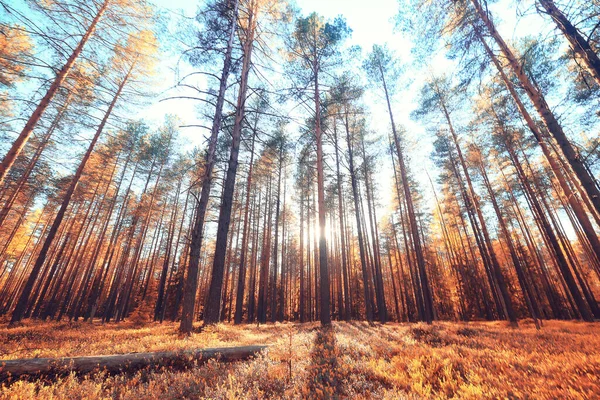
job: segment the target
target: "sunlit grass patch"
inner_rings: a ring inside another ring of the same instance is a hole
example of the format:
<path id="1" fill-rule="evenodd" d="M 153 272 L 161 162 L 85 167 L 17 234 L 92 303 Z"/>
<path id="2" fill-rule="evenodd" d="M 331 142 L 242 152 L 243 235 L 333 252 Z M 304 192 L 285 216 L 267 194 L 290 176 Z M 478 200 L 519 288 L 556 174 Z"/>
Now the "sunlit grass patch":
<path id="1" fill-rule="evenodd" d="M 226 364 L 213 360 L 196 368 L 180 371 L 167 369 L 144 370 L 128 375 L 97 375 L 82 377 L 71 375 L 52 381 L 16 382 L 4 385 L 0 393 L 2 398 L 36 399 L 41 398 L 206 398 L 210 399 L 319 398 L 467 398 L 536 398 L 587 399 L 600 397 L 600 340 L 597 334 L 598 324 L 556 321 L 545 322 L 541 332 L 527 322 L 514 330 L 503 322 L 411 324 L 369 324 L 357 321 L 349 323 L 334 323 L 331 329 L 323 331 L 317 323 L 301 324 L 234 325 L 219 324 L 186 337 L 178 334 L 176 323 L 138 325 L 130 324 L 60 324 L 29 322 L 19 328 L 0 330 L 0 349 L 3 359 L 72 356 L 259 344 L 269 344 L 269 350 L 250 361 Z"/>

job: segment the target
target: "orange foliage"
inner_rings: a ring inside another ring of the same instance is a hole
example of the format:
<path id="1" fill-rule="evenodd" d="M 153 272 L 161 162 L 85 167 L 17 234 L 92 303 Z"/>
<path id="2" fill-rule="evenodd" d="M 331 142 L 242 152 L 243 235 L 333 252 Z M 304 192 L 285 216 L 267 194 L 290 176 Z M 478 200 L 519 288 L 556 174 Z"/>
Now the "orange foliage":
<path id="1" fill-rule="evenodd" d="M 115 353 L 265 343 L 271 345 L 268 352 L 249 362 L 224 364 L 214 361 L 187 371 L 158 370 L 154 371 L 142 370 L 132 376 L 97 376 L 79 378 L 71 375 L 52 383 L 19 381 L 2 387 L 0 396 L 4 398 L 227 398 L 359 398 L 472 398 L 547 398 L 576 399 L 592 398 L 600 394 L 600 341 L 596 334 L 597 324 L 549 321 L 540 332 L 530 323 L 523 321 L 520 329 L 511 329 L 503 322 L 412 324 L 369 325 L 363 322 L 335 323 L 330 330 L 323 330 L 316 324 L 281 324 L 258 326 L 217 325 L 187 338 L 177 335 L 174 324 L 150 324 L 140 328 L 130 323 L 112 325 L 27 323 L 24 327 L 0 331 L 0 358 L 49 357 Z"/>
<path id="2" fill-rule="evenodd" d="M 21 79 L 20 75 L 26 67 L 22 62 L 30 53 L 32 49 L 32 44 L 28 35 L 18 26 L 4 25 L 0 34 L 0 85 L 11 86 Z"/>

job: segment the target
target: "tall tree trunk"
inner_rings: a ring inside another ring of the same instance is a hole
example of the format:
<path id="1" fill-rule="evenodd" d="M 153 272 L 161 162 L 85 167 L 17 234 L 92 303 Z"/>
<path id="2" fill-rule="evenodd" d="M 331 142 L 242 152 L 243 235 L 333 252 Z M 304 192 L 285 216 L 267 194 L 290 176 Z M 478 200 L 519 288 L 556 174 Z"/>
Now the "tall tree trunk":
<path id="1" fill-rule="evenodd" d="M 284 160 L 282 169 L 284 174 L 283 179 L 284 183 L 282 213 L 282 230 L 281 237 L 282 235 L 281 256 L 281 283 L 277 292 L 277 321 L 283 322 L 286 304 L 286 293 L 285 289 L 287 284 L 288 274 L 288 264 L 286 261 L 287 252 L 286 251 L 286 242 L 287 235 L 286 226 L 287 220 L 286 207 L 287 185 L 287 165 Z"/>
<path id="2" fill-rule="evenodd" d="M 218 134 L 221 128 L 222 120 L 222 113 L 227 85 L 227 81 L 231 70 L 233 42 L 236 30 L 238 15 L 239 0 L 233 0 L 233 12 L 231 18 L 231 23 L 220 83 L 212 126 L 210 139 L 203 172 L 201 194 L 196 207 L 196 215 L 190 243 L 190 257 L 187 276 L 184 287 L 182 316 L 179 329 L 181 333 L 190 334 L 193 328 L 194 314 L 196 303 L 196 295 L 198 284 L 198 273 L 203 236 L 203 227 L 211 189 Z"/>
<path id="3" fill-rule="evenodd" d="M 260 229 L 261 213 L 261 208 L 262 190 L 258 189 L 258 201 L 254 200 L 254 211 L 252 221 L 255 226 L 252 233 L 252 250 L 250 256 L 250 268 L 251 266 L 249 284 L 248 303 L 247 320 L 250 324 L 255 320 L 256 298 L 256 281 L 257 275 L 256 260 L 258 249 L 258 233 Z"/>
<path id="4" fill-rule="evenodd" d="M 354 164 L 354 158 L 352 142 L 350 135 L 350 129 L 348 119 L 348 110 L 345 110 L 345 120 L 346 138 L 348 149 L 349 170 L 351 179 L 351 183 L 353 195 L 355 214 L 358 235 L 359 247 L 359 252 L 361 264 L 364 291 L 364 295 L 366 318 L 368 322 L 373 322 L 373 306 L 370 294 L 371 293 L 367 262 L 366 257 L 366 252 L 361 221 L 358 188 L 358 184 Z"/>
<path id="5" fill-rule="evenodd" d="M 380 71 L 390 119 L 391 123 L 393 136 L 399 163 L 407 208 L 407 213 L 409 218 L 410 226 L 418 269 L 419 278 L 423 295 L 424 315 L 424 320 L 428 323 L 432 323 L 434 311 L 432 295 L 429 288 L 428 280 L 422 246 L 415 214 L 412 196 L 408 180 L 408 174 L 406 168 L 403 154 L 395 124 L 388 91 L 382 67 L 380 65 Z"/>
<path id="6" fill-rule="evenodd" d="M 321 118 L 321 104 L 319 82 L 319 68 L 315 57 L 313 67 L 314 77 L 315 127 L 315 133 L 317 153 L 316 155 L 318 211 L 319 229 L 319 256 L 320 294 L 319 292 L 320 302 L 319 306 L 320 312 L 320 320 L 322 325 L 327 325 L 331 324 L 330 306 L 329 277 L 329 272 L 327 262 L 327 245 L 325 233 L 326 217 L 326 208 L 325 201 L 323 152 Z"/>
<path id="7" fill-rule="evenodd" d="M 306 289 L 305 287 L 304 264 L 304 205 L 305 201 L 304 196 L 304 192 L 301 188 L 300 199 L 300 210 L 299 253 L 300 260 L 299 261 L 299 318 L 301 323 L 306 322 L 306 317 L 305 313 L 306 309 L 305 298 L 305 293 Z"/>
<path id="8" fill-rule="evenodd" d="M 246 194 L 242 238 L 242 243 L 239 268 L 237 293 L 236 294 L 236 308 L 234 318 L 234 323 L 239 325 L 242 321 L 243 305 L 246 276 L 246 264 L 249 229 L 249 212 L 251 195 L 253 166 L 254 160 L 254 149 L 256 133 L 256 130 L 253 130 L 252 134 L 249 166 L 246 187 Z"/>
<path id="9" fill-rule="evenodd" d="M 371 183 L 370 176 L 371 172 L 369 168 L 365 150 L 364 137 L 361 137 L 361 145 L 364 163 L 365 189 L 367 200 L 367 206 L 369 217 L 369 224 L 372 238 L 373 260 L 374 277 L 377 306 L 379 319 L 381 323 L 385 323 L 387 319 L 387 309 L 385 299 L 383 283 L 381 258 L 380 256 L 379 237 L 377 229 L 377 221 L 375 213 L 375 207 L 371 192 Z"/>
<path id="10" fill-rule="evenodd" d="M 168 228 L 168 232 L 162 269 L 159 282 L 158 291 L 158 295 L 155 307 L 154 316 L 154 321 L 158 321 L 163 322 L 163 318 L 166 307 L 167 295 L 166 291 L 167 285 L 167 274 L 171 259 L 172 242 L 175 234 L 175 225 L 176 213 L 180 187 L 178 187 L 175 196 L 172 214 Z M 167 207 L 167 201 L 165 201 L 165 210 Z"/>
<path id="11" fill-rule="evenodd" d="M 243 58 L 240 85 L 237 102 L 230 154 L 219 214 L 217 230 L 217 236 L 207 303 L 204 316 L 204 324 L 214 324 L 220 320 L 223 278 L 227 245 L 227 241 L 230 224 L 236 178 L 238 165 L 239 149 L 241 141 L 242 127 L 245 117 L 245 104 L 247 96 L 248 80 L 250 70 L 256 22 L 253 6 L 248 11 L 248 29 L 244 43 Z"/>
<path id="12" fill-rule="evenodd" d="M 278 170 L 278 179 L 276 195 L 275 222 L 275 233 L 273 251 L 273 279 L 271 283 L 272 285 L 271 312 L 271 322 L 276 322 L 277 320 L 278 294 L 277 280 L 278 278 L 278 269 L 279 233 L 280 206 L 281 188 L 283 157 L 283 142 L 281 142 L 279 151 L 278 160 L 279 167 Z M 283 285 L 283 282 L 279 283 Z"/>
<path id="13" fill-rule="evenodd" d="M 257 318 L 259 323 L 266 323 L 267 317 L 267 304 L 269 277 L 269 270 L 271 251 L 272 203 L 272 187 L 271 178 L 269 178 L 266 194 L 264 222 L 260 265 L 259 286 L 257 312 Z"/>
<path id="14" fill-rule="evenodd" d="M 343 315 L 345 320 L 350 320 L 351 316 L 351 309 L 349 291 L 348 263 L 347 258 L 347 253 L 345 237 L 345 231 L 344 216 L 342 198 L 342 178 L 340 170 L 339 150 L 337 132 L 337 125 L 335 119 L 333 122 L 334 144 L 335 149 L 336 165 L 338 207 L 339 223 L 340 228 L 339 233 L 341 245 L 342 266 L 344 297 L 344 310 Z"/>

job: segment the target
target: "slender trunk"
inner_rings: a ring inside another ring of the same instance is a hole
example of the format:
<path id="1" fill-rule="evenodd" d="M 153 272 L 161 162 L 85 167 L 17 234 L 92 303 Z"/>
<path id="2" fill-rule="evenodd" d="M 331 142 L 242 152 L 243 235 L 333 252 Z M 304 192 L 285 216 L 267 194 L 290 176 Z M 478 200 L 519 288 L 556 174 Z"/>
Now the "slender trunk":
<path id="1" fill-rule="evenodd" d="M 586 166 L 584 161 L 580 155 L 570 142 L 557 119 L 547 103 L 544 96 L 539 89 L 526 74 L 515 55 L 498 32 L 493 22 L 488 14 L 481 5 L 480 0 L 471 0 L 477 13 L 491 35 L 499 47 L 504 57 L 530 99 L 534 107 L 540 116 L 544 124 L 556 141 L 560 147 L 564 156 L 579 179 L 595 208 L 597 213 L 600 213 L 600 191 L 593 177 Z"/>
<path id="2" fill-rule="evenodd" d="M 368 322 L 373 322 L 373 309 L 372 300 L 370 296 L 370 286 L 366 256 L 366 251 L 364 242 L 360 211 L 358 188 L 358 184 L 355 171 L 353 150 L 348 119 L 348 110 L 346 110 L 345 117 L 346 138 L 347 142 L 348 150 L 349 169 L 354 202 L 355 216 L 357 228 L 359 245 L 359 252 L 362 270 L 362 274 L 364 291 L 364 296 L 366 317 Z"/>
<path id="3" fill-rule="evenodd" d="M 367 206 L 369 217 L 369 224 L 373 243 L 372 243 L 374 276 L 377 306 L 379 319 L 381 323 L 385 323 L 387 319 L 387 310 L 385 300 L 383 282 L 381 261 L 379 243 L 379 237 L 377 229 L 377 221 L 375 211 L 374 199 L 372 198 L 371 191 L 370 171 L 368 164 L 363 137 L 361 140 L 361 144 L 364 163 L 365 189 L 367 200 Z"/>
<path id="4" fill-rule="evenodd" d="M 305 299 L 305 288 L 304 265 L 304 205 L 305 201 L 304 196 L 304 192 L 301 188 L 300 199 L 300 219 L 299 258 L 300 256 L 299 265 L 299 298 L 299 314 L 300 322 L 303 323 L 306 321 L 305 310 L 306 310 Z"/>
<path id="5" fill-rule="evenodd" d="M 340 229 L 339 231 L 340 235 L 342 263 L 343 282 L 344 294 L 344 311 L 343 315 L 346 320 L 350 320 L 351 315 L 349 291 L 348 264 L 346 250 L 345 231 L 344 216 L 342 200 L 342 178 L 340 170 L 339 151 L 337 132 L 337 126 L 336 121 L 333 121 L 334 144 L 335 148 L 336 166 L 338 207 L 339 223 Z"/>
<path id="6" fill-rule="evenodd" d="M 257 318 L 259 323 L 266 323 L 267 315 L 267 304 L 268 288 L 270 257 L 271 253 L 270 249 L 271 245 L 271 232 L 272 202 L 271 179 L 269 179 L 268 186 L 266 190 L 265 212 L 264 219 L 262 244 L 260 265 L 258 301 L 257 310 Z"/>
<path id="7" fill-rule="evenodd" d="M 76 172 L 64 197 L 60 208 L 55 218 L 42 247 L 31 272 L 24 287 L 11 317 L 11 325 L 21 320 L 24 314 L 29 298 L 30 292 L 45 261 L 49 249 L 52 244 L 64 217 L 65 213 L 89 159 L 101 134 L 124 87 L 134 66 L 133 62 L 126 75 L 120 84 L 89 146 Z"/>
<path id="8" fill-rule="evenodd" d="M 1 185 L 16 159 L 21 152 L 48 106 L 63 82 L 67 77 L 75 62 L 80 55 L 85 45 L 93 34 L 99 21 L 109 6 L 110 0 L 105 0 L 97 11 L 92 21 L 80 41 L 56 76 L 48 90 L 32 114 L 21 132 L 0 164 L 0 185 Z"/>
<path id="9" fill-rule="evenodd" d="M 409 219 L 415 253 L 417 261 L 419 278 L 421 282 L 421 288 L 423 295 L 424 315 L 424 319 L 427 323 L 431 323 L 433 319 L 433 300 L 429 287 L 424 256 L 413 204 L 412 195 L 410 188 L 402 149 L 396 128 L 384 74 L 382 68 L 380 68 L 381 75 L 390 119 L 392 127 L 393 136 L 399 163 L 407 208 L 407 212 Z"/>
<path id="10" fill-rule="evenodd" d="M 254 200 L 254 215 L 252 219 L 256 226 L 253 230 L 252 237 L 252 251 L 250 257 L 250 268 L 251 266 L 249 286 L 247 320 L 250 324 L 255 320 L 256 298 L 256 282 L 257 274 L 256 261 L 258 250 L 258 233 L 260 229 L 261 213 L 262 190 L 258 189 L 258 201 Z"/>
<path id="11" fill-rule="evenodd" d="M 271 322 L 276 322 L 277 320 L 278 294 L 277 282 L 278 278 L 278 269 L 279 233 L 280 204 L 282 172 L 283 160 L 283 140 L 280 144 L 278 160 L 279 165 L 278 172 L 278 179 L 276 195 L 275 224 L 275 233 L 273 251 L 273 279 L 271 284 L 272 286 L 271 311 Z"/>
<path id="12" fill-rule="evenodd" d="M 255 128 L 252 133 L 249 167 L 246 185 L 246 197 L 245 202 L 241 252 L 238 279 L 238 284 L 236 296 L 236 308 L 234 318 L 234 323 L 239 325 L 242 321 L 243 305 L 246 276 L 246 258 L 249 235 L 249 213 L 251 193 L 254 156 L 254 151 L 256 132 Z"/>
<path id="13" fill-rule="evenodd" d="M 330 306 L 329 275 L 327 261 L 327 245 L 325 233 L 326 217 L 326 208 L 325 201 L 323 151 L 321 121 L 321 105 L 319 87 L 319 68 L 316 57 L 313 66 L 313 71 L 315 75 L 314 84 L 315 118 L 315 133 L 317 153 L 317 160 L 316 164 L 317 172 L 317 186 L 318 208 L 319 232 L 319 263 L 320 285 L 320 318 L 322 326 L 331 324 Z"/>
<path id="14" fill-rule="evenodd" d="M 158 288 L 158 295 L 155 307 L 154 316 L 154 321 L 158 321 L 163 322 L 164 312 L 166 308 L 167 294 L 167 276 L 171 258 L 171 252 L 174 235 L 176 213 L 180 188 L 178 186 L 175 197 L 172 214 L 168 227 L 167 240 L 166 239 L 165 253 Z M 165 210 L 167 207 L 167 201 L 165 201 Z"/>

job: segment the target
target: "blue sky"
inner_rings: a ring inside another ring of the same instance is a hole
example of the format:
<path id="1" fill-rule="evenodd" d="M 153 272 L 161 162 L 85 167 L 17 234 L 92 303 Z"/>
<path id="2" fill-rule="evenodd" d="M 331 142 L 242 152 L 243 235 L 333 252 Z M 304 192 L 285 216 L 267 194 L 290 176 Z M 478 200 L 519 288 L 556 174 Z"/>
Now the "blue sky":
<path id="1" fill-rule="evenodd" d="M 361 46 L 366 52 L 375 44 L 387 43 L 402 62 L 409 63 L 411 58 L 410 50 L 412 45 L 411 41 L 395 30 L 393 20 L 398 11 L 398 0 L 296 0 L 304 15 L 314 11 L 327 18 L 333 18 L 341 14 L 346 18 L 348 24 L 353 30 L 349 43 Z M 399 90 L 393 101 L 396 122 L 406 127 L 407 152 L 412 172 L 418 181 L 431 210 L 433 196 L 426 172 L 435 180 L 437 173 L 430 159 L 432 149 L 432 141 L 422 125 L 410 119 L 409 114 L 417 106 L 414 100 L 423 81 L 429 73 L 451 72 L 452 63 L 446 60 L 443 54 L 432 55 L 429 69 L 409 70 L 407 74 L 412 82 Z M 501 0 L 492 7 L 501 32 L 508 40 L 539 30 L 540 20 L 536 15 L 517 21 L 513 0 Z M 160 123 L 165 113 L 176 113 L 185 123 L 193 124 L 196 119 L 193 102 L 182 100 L 156 103 L 141 113 L 141 117 Z M 365 101 L 369 108 L 370 115 L 369 124 L 374 133 L 385 137 L 389 129 L 389 118 L 381 98 L 375 92 L 366 92 Z M 383 215 L 392 204 L 393 179 L 391 161 L 386 158 L 380 163 L 383 167 L 378 169 L 376 180 L 379 186 L 380 203 L 384 206 Z M 159 7 L 192 16 L 198 7 L 199 1 L 181 0 L 154 0 Z M 167 69 L 172 63 L 172 59 L 163 59 L 159 80 L 165 89 L 173 82 L 173 74 Z M 182 136 L 192 146 L 199 143 L 202 137 L 197 130 L 183 130 Z M 381 149 L 384 156 L 387 150 Z"/>
<path id="2" fill-rule="evenodd" d="M 387 43 L 397 54 L 402 59 L 407 60 L 410 56 L 411 43 L 399 33 L 395 33 L 393 19 L 397 12 L 397 0 L 377 0 L 373 1 L 347 0 L 298 0 L 297 4 L 305 15 L 314 11 L 326 18 L 333 18 L 341 14 L 346 18 L 348 24 L 353 30 L 349 43 L 353 45 L 360 45 L 366 52 L 375 44 Z M 159 123 L 165 113 L 174 113 L 180 116 L 184 123 L 192 123 L 196 119 L 193 102 L 176 100 L 156 104 L 141 113 L 145 119 L 154 119 Z M 414 107 L 410 96 L 399 95 L 395 104 L 400 122 L 408 126 L 410 131 L 414 133 L 413 138 L 421 137 L 421 129 L 408 118 L 408 114 Z M 379 134 L 385 134 L 389 129 L 388 118 L 383 104 L 376 99 L 366 102 L 374 105 L 371 109 L 371 128 Z M 159 0 L 154 2 L 160 7 L 177 12 L 182 11 L 187 15 L 193 15 L 199 3 L 195 1 L 177 0 Z M 391 204 L 391 161 L 388 168 L 380 170 L 377 181 L 381 183 L 381 204 Z M 192 143 L 198 143 L 198 132 L 190 130 L 184 130 L 181 135 Z M 421 146 L 421 154 L 414 154 L 415 158 L 429 160 L 429 146 Z M 161 74 L 168 74 L 169 59 L 164 59 Z M 159 82 L 167 82 L 165 88 L 172 83 L 172 77 L 160 77 Z"/>

